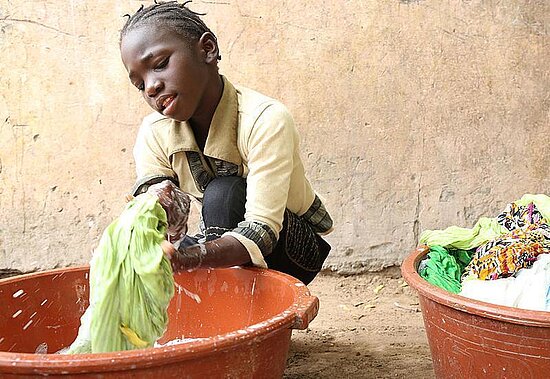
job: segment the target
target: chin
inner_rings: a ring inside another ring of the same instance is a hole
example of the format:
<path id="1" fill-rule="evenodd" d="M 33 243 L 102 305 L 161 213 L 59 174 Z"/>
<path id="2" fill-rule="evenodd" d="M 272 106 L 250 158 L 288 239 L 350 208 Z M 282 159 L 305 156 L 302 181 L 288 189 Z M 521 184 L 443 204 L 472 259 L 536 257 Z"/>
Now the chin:
<path id="1" fill-rule="evenodd" d="M 188 117 L 169 116 L 166 116 L 169 118 L 179 122 L 186 122 L 191 118 L 190 116 Z"/>
<path id="2" fill-rule="evenodd" d="M 192 116 L 178 115 L 166 115 L 161 112 L 162 111 L 156 111 L 160 114 L 167 118 L 180 122 L 184 122 L 188 121 L 191 117 Z"/>

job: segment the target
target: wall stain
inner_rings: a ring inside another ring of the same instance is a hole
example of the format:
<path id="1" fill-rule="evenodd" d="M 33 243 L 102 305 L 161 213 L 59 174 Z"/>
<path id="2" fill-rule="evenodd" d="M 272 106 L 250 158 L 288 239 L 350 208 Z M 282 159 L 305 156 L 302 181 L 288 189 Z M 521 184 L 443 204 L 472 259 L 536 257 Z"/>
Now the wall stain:
<path id="1" fill-rule="evenodd" d="M 57 32 L 64 35 L 73 36 L 72 34 L 66 32 L 53 27 L 34 20 L 28 19 L 21 19 L 13 18 L 6 16 L 7 17 L 2 17 L 0 20 L 3 21 L 2 30 L 4 30 L 6 25 L 8 25 L 8 22 L 21 23 L 27 23 L 37 25 L 44 28 Z"/>

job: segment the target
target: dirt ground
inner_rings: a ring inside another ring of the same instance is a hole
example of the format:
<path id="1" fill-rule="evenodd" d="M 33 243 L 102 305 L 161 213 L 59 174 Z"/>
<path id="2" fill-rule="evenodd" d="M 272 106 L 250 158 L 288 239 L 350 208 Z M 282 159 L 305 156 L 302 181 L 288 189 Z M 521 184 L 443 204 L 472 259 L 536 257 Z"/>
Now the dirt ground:
<path id="1" fill-rule="evenodd" d="M 434 378 L 431 357 L 416 293 L 406 285 L 401 277 L 399 269 L 394 267 L 381 272 L 346 277 L 327 274 L 321 274 L 308 287 L 313 295 L 320 299 L 320 311 L 307 330 L 293 332 L 285 378 Z"/>

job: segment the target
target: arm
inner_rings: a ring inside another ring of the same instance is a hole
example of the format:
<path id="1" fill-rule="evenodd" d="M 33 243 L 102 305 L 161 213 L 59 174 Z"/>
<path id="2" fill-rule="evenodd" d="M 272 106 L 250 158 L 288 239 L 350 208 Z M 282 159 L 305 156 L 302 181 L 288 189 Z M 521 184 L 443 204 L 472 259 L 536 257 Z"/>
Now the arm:
<path id="1" fill-rule="evenodd" d="M 278 239 L 278 234 L 282 227 L 284 212 L 286 207 L 291 175 L 294 167 L 298 136 L 291 117 L 287 110 L 280 104 L 272 104 L 264 109 L 258 117 L 253 127 L 246 132 L 246 145 L 241 147 L 249 169 L 247 180 L 246 209 L 245 218 L 237 227 L 220 238 L 202 245 L 180 248 L 179 253 L 172 255 L 175 268 L 188 269 L 203 267 L 214 267 L 239 265 L 251 262 L 256 266 L 267 267 L 264 257 L 271 253 Z"/>
<path id="2" fill-rule="evenodd" d="M 149 115 L 144 119 L 142 124 L 139 129 L 133 151 L 137 179 L 131 191 L 131 195 L 135 196 L 148 190 L 149 186 L 160 183 L 167 179 L 172 181 L 175 185 L 179 185 L 176 173 L 172 169 L 166 148 L 166 144 L 155 132 L 154 127 L 162 127 L 159 123 L 164 120 L 157 121 L 154 115 Z"/>
<path id="3" fill-rule="evenodd" d="M 160 203 L 167 214 L 168 225 L 167 232 L 168 239 L 162 243 L 163 250 L 170 259 L 174 272 L 185 270 L 191 270 L 199 268 L 226 267 L 245 264 L 250 262 L 250 256 L 246 248 L 236 239 L 230 236 L 224 236 L 218 239 L 201 244 L 176 249 L 171 242 L 179 243 L 183 238 L 187 230 L 187 224 L 190 208 L 190 197 L 182 191 L 170 180 L 166 180 L 160 183 L 151 185 L 146 184 L 147 192 L 158 197 Z"/>
<path id="4" fill-rule="evenodd" d="M 236 239 L 230 236 L 225 236 L 215 240 L 206 242 L 205 244 L 198 244 L 185 248 L 176 249 L 172 244 L 164 244 L 163 249 L 167 254 L 171 261 L 174 272 L 186 270 L 192 270 L 200 268 L 228 267 L 246 264 L 251 260 L 248 252 L 244 246 Z"/>

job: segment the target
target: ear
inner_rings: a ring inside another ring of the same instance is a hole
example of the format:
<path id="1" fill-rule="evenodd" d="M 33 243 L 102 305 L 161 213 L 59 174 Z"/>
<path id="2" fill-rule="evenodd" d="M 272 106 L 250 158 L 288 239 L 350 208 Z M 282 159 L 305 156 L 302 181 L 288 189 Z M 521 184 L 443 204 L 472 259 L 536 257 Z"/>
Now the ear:
<path id="1" fill-rule="evenodd" d="M 200 38 L 198 42 L 199 47 L 203 55 L 204 59 L 207 64 L 216 63 L 219 58 L 219 50 L 218 46 L 217 41 L 213 34 L 209 32 L 205 32 Z"/>

